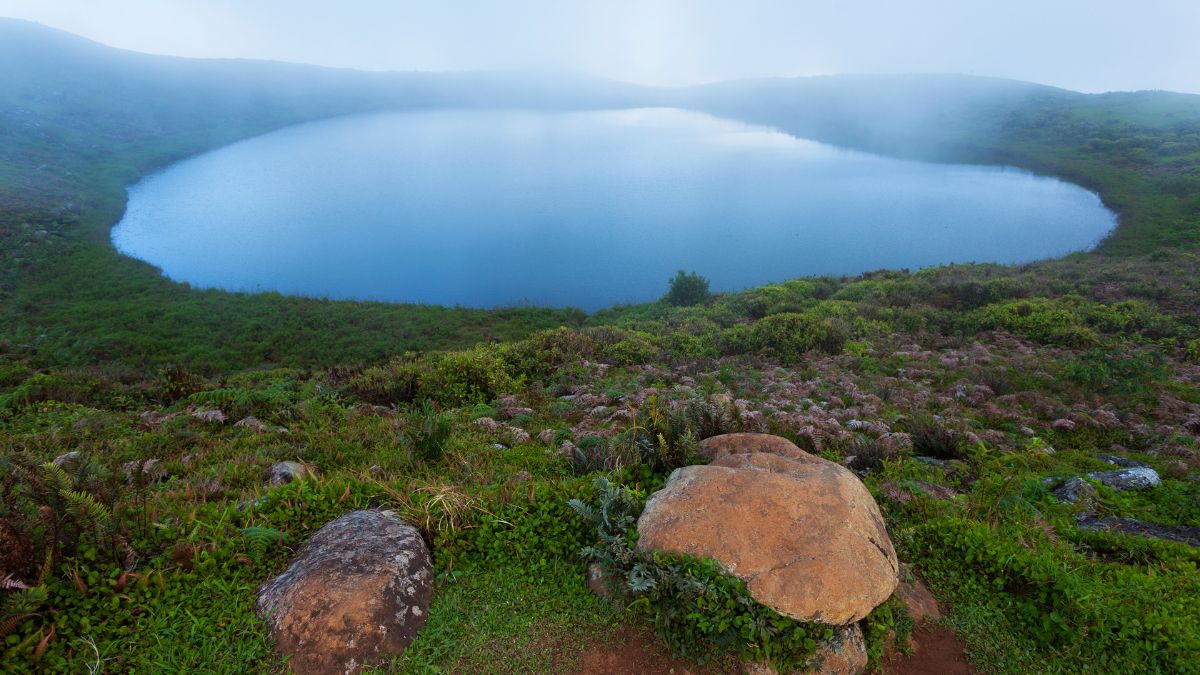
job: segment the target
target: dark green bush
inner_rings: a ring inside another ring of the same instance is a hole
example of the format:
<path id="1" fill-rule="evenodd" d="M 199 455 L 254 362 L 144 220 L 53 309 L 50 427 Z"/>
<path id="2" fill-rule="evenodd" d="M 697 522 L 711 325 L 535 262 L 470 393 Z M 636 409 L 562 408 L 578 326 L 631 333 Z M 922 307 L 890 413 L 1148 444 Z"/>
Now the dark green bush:
<path id="1" fill-rule="evenodd" d="M 346 388 L 357 398 L 365 402 L 382 405 L 389 405 L 414 402 L 422 391 L 422 382 L 428 379 L 430 370 L 428 363 L 419 359 L 415 354 L 410 353 L 392 359 L 381 365 L 363 369 L 347 378 Z"/>
<path id="2" fill-rule="evenodd" d="M 677 306 L 686 306 L 703 304 L 709 301 L 711 297 L 708 280 L 694 272 L 686 272 L 680 269 L 674 277 L 669 280 L 669 289 L 664 299 L 670 304 Z"/>
<path id="3" fill-rule="evenodd" d="M 807 314 L 783 313 L 769 316 L 749 325 L 739 325 L 725 331 L 721 337 L 726 354 L 760 353 L 771 356 L 786 364 L 794 364 L 800 362 L 807 351 L 816 350 L 829 354 L 841 353 L 849 336 L 846 328 L 841 322 Z"/>

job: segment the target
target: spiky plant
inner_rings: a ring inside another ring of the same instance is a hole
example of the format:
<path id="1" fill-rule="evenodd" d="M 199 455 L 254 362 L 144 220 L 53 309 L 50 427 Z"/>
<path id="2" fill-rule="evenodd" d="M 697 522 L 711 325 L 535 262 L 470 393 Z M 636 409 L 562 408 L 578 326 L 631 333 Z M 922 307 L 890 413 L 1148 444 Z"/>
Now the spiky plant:
<path id="1" fill-rule="evenodd" d="M 597 494 L 596 504 L 589 504 L 577 498 L 569 501 L 569 506 L 597 531 L 598 544 L 581 549 L 581 555 L 586 559 L 599 565 L 606 578 L 635 580 L 629 574 L 636 560 L 636 555 L 631 545 L 630 536 L 642 506 L 640 500 L 622 486 L 611 483 L 607 478 L 599 477 L 592 482 Z"/>

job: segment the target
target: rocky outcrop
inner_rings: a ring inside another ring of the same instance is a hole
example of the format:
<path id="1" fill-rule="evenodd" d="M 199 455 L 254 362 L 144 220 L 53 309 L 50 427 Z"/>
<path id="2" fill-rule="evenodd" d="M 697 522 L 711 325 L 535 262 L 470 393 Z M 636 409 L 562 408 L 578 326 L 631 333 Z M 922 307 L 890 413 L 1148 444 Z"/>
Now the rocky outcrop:
<path id="1" fill-rule="evenodd" d="M 1114 517 L 1098 518 L 1088 515 L 1077 520 L 1077 524 L 1080 529 L 1109 531 L 1128 535 L 1153 538 L 1187 544 L 1194 547 L 1200 547 L 1200 527 L 1159 524 L 1130 518 Z"/>
<path id="2" fill-rule="evenodd" d="M 744 580 L 751 595 L 759 602 L 795 619 L 841 625 L 859 620 L 890 596 L 897 584 L 898 562 L 876 503 L 857 477 L 840 465 L 800 452 L 795 458 L 761 452 L 745 454 L 719 454 L 711 465 L 684 467 L 674 472 L 663 489 L 651 496 L 638 523 L 640 550 L 679 553 L 714 559 L 730 573 Z M 774 440 L 755 446 L 739 438 L 736 447 L 779 447 Z"/>
<path id="3" fill-rule="evenodd" d="M 425 623 L 432 593 L 433 571 L 429 552 L 417 529 L 403 523 L 395 513 L 365 510 L 352 512 L 330 523 L 313 535 L 284 573 L 260 587 L 257 606 L 267 622 L 277 649 L 290 657 L 289 664 L 295 673 L 350 673 L 402 653 Z"/>
<path id="4" fill-rule="evenodd" d="M 300 462 L 292 461 L 284 461 L 273 464 L 266 470 L 265 477 L 267 483 L 272 486 L 279 486 L 293 481 L 311 477 L 315 475 L 315 470 L 311 467 Z"/>

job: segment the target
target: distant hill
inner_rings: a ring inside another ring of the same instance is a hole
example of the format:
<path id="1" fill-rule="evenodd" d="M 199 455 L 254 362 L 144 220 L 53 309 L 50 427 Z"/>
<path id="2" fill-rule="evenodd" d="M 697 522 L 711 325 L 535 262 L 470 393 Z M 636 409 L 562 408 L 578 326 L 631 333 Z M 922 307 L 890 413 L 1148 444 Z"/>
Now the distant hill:
<path id="1" fill-rule="evenodd" d="M 0 187 L 44 194 L 61 182 L 61 172 L 83 170 L 91 162 L 109 163 L 116 153 L 133 153 L 128 179 L 175 156 L 210 148 L 244 136 L 303 121 L 362 111 L 438 105 L 469 106 L 603 107 L 634 105 L 645 92 L 640 87 L 580 76 L 540 72 L 467 73 L 376 73 L 265 61 L 184 58 L 150 55 L 116 49 L 38 24 L 0 18 L 0 113 Z"/>

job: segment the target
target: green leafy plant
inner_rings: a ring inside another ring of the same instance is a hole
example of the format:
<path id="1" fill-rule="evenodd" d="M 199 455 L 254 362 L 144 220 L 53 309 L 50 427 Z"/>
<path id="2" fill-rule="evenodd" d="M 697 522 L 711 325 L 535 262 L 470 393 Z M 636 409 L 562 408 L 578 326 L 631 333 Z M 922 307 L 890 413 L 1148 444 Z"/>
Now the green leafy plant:
<path id="1" fill-rule="evenodd" d="M 755 660 L 768 662 L 781 669 L 804 667 L 815 651 L 818 640 L 830 639 L 834 632 L 828 627 L 796 621 L 754 601 L 742 581 L 726 573 L 716 561 L 681 556 L 639 553 L 634 547 L 637 535 L 635 525 L 643 505 L 641 496 L 600 477 L 594 482 L 595 503 L 573 498 L 569 504 L 593 530 L 599 542 L 581 549 L 581 555 L 601 568 L 607 582 L 628 599 L 630 609 L 646 615 L 666 641 L 682 656 L 703 662 L 721 654 L 734 654 Z"/>
<path id="2" fill-rule="evenodd" d="M 432 462 L 439 461 L 443 456 L 447 442 L 453 433 L 453 424 L 451 419 L 437 408 L 431 401 L 425 401 L 408 414 L 402 437 L 415 456 L 423 461 Z"/>

